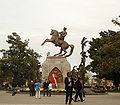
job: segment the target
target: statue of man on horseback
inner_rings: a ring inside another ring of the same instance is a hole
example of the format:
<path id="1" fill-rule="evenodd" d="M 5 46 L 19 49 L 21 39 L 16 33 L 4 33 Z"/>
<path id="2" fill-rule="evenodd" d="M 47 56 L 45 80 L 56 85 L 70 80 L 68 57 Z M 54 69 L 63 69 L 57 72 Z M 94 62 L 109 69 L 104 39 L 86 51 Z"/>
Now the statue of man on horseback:
<path id="1" fill-rule="evenodd" d="M 65 36 L 66 38 L 67 33 L 66 30 L 68 29 L 64 27 L 63 30 L 64 31 L 59 32 L 60 36 L 59 37 L 60 40 L 64 40 Z"/>
<path id="2" fill-rule="evenodd" d="M 56 56 L 64 56 L 64 54 L 66 58 L 67 57 L 68 57 L 73 53 L 74 45 L 70 44 L 68 44 L 65 40 L 64 42 L 64 38 L 65 38 L 67 34 L 66 30 L 68 29 L 64 27 L 62 32 L 59 32 L 55 30 L 51 30 L 50 36 L 51 35 L 52 35 L 51 39 L 47 39 L 40 45 L 44 45 L 45 42 L 52 42 L 52 43 L 56 45 L 54 46 L 58 46 L 61 47 L 60 52 L 60 53 L 53 55 Z M 72 48 L 71 49 L 69 54 L 68 55 L 65 55 L 67 53 L 66 49 L 67 51 L 68 47 Z M 63 50 L 64 52 L 62 55 Z"/>

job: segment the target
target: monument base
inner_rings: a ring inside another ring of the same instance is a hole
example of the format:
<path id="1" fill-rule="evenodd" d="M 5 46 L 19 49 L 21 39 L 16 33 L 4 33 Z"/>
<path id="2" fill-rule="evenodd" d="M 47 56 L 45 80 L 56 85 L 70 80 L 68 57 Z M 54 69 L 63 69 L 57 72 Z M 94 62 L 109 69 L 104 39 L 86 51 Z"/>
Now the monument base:
<path id="1" fill-rule="evenodd" d="M 67 75 L 67 71 L 68 73 L 71 69 L 71 65 L 70 64 L 65 57 L 57 57 L 53 56 L 49 56 L 45 59 L 47 60 L 42 64 L 42 78 L 48 79 L 48 80 L 53 82 L 54 83 L 55 82 L 51 76 L 54 74 L 55 74 L 58 84 L 58 88 L 64 88 L 64 80 Z"/>

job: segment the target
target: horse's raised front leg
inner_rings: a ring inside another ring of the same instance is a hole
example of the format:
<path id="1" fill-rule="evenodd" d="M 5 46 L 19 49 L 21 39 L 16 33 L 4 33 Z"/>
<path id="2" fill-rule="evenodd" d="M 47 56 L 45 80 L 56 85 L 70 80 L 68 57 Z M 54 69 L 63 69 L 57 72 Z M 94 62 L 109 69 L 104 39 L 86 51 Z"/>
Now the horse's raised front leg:
<path id="1" fill-rule="evenodd" d="M 56 56 L 62 53 L 62 49 L 60 49 L 60 53 L 53 55 Z"/>
<path id="2" fill-rule="evenodd" d="M 41 45 L 41 46 L 45 44 L 46 42 L 50 42 L 54 41 L 50 39 L 46 39 Z"/>

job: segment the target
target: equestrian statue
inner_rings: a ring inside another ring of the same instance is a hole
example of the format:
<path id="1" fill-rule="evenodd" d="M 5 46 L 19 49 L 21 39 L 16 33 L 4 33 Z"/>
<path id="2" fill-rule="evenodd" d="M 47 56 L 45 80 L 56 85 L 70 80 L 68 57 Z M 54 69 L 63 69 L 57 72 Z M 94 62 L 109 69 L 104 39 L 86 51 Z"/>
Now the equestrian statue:
<path id="1" fill-rule="evenodd" d="M 47 42 L 53 42 L 51 43 L 55 44 L 56 48 L 57 46 L 60 47 L 61 47 L 60 52 L 60 53 L 53 55 L 56 56 L 60 56 L 69 57 L 73 52 L 74 46 L 75 45 L 69 44 L 65 41 L 64 40 L 67 34 L 66 30 L 68 29 L 64 27 L 62 32 L 58 32 L 57 30 L 53 30 L 52 28 L 50 35 L 52 35 L 51 39 L 47 39 L 40 45 L 44 45 L 46 41 Z M 70 52 L 68 55 L 64 55 L 68 52 L 66 50 L 70 47 L 71 48 Z M 64 52 L 62 55 L 63 50 Z"/>

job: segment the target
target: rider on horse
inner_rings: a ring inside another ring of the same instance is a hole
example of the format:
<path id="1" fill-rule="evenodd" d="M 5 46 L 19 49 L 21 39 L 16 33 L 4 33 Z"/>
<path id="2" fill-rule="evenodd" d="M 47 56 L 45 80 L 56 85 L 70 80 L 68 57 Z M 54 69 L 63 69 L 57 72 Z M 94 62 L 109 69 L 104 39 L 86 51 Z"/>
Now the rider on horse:
<path id="1" fill-rule="evenodd" d="M 67 28 L 65 27 L 64 26 L 63 31 L 59 32 L 60 36 L 59 35 L 58 40 L 63 40 L 64 41 L 65 36 L 66 38 L 67 32 L 66 33 Z M 56 43 L 55 46 L 59 46 L 59 43 Z"/>
<path id="2" fill-rule="evenodd" d="M 59 32 L 60 36 L 59 37 L 60 40 L 64 40 L 64 38 L 67 34 L 66 30 L 68 29 L 64 27 L 62 32 Z"/>

